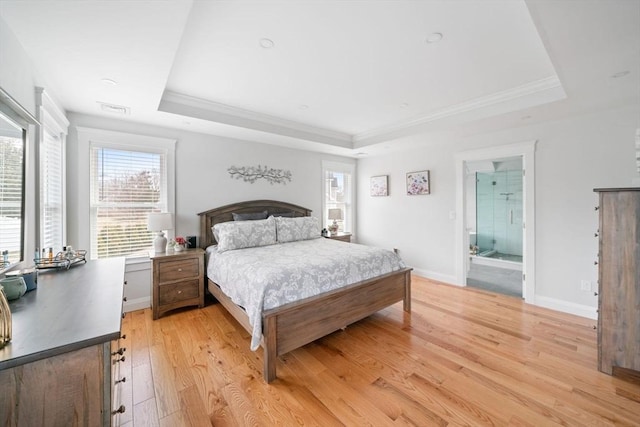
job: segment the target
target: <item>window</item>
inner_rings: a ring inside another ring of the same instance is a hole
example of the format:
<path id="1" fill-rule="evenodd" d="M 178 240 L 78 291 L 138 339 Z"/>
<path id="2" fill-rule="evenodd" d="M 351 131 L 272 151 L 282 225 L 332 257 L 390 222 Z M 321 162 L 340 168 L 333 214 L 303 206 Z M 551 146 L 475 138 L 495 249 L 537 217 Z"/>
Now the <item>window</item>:
<path id="1" fill-rule="evenodd" d="M 79 141 L 82 146 L 87 142 L 89 159 L 88 165 L 90 218 L 89 228 L 90 234 L 90 258 L 95 259 L 121 256 L 132 257 L 145 257 L 152 248 L 153 233 L 147 230 L 147 215 L 152 212 L 173 212 L 174 198 L 174 170 L 175 140 L 83 128 L 78 128 Z"/>
<path id="2" fill-rule="evenodd" d="M 23 259 L 24 182 L 24 130 L 8 118 L 0 113 L 0 229 L 1 245 L 0 270 Z"/>
<path id="3" fill-rule="evenodd" d="M 340 209 L 342 218 L 336 220 L 339 226 L 338 231 L 352 233 L 355 231 L 353 202 L 355 185 L 354 184 L 354 174 L 355 165 L 346 163 L 323 162 L 323 193 L 324 197 L 323 204 L 323 227 L 325 228 L 333 223 L 333 219 L 329 219 L 329 209 Z"/>
<path id="4" fill-rule="evenodd" d="M 38 174 L 39 188 L 39 206 L 38 239 L 40 248 L 47 248 L 52 247 L 56 252 L 66 245 L 66 199 L 65 194 L 66 184 L 65 177 L 66 137 L 69 123 L 61 110 L 54 103 L 42 88 L 36 88 L 38 120 L 41 124 L 39 135 L 39 146 L 38 150 L 39 164 Z"/>
<path id="5" fill-rule="evenodd" d="M 37 124 L 37 120 L 6 92 L 0 88 L 0 254 L 0 272 L 24 260 L 25 232 L 25 150 L 31 125 Z"/>

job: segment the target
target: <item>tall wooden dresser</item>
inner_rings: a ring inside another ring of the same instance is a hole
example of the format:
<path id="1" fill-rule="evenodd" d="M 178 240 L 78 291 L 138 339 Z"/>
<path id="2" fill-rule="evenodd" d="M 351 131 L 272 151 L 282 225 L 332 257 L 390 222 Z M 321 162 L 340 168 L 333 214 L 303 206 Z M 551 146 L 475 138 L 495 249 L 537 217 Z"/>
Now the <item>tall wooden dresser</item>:
<path id="1" fill-rule="evenodd" d="M 607 188 L 593 190 L 599 194 L 599 278 L 598 307 L 599 311 L 598 322 L 598 370 L 611 375 L 640 377 L 640 188 Z"/>

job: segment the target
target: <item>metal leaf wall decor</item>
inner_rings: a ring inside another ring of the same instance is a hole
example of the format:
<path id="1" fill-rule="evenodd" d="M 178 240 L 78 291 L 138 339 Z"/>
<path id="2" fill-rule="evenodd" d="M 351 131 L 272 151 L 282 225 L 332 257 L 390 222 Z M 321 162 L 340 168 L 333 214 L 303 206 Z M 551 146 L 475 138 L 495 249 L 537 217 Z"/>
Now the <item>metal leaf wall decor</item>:
<path id="1" fill-rule="evenodd" d="M 257 165 L 259 166 L 246 166 L 240 167 L 232 166 L 227 169 L 231 177 L 237 179 L 242 179 L 246 182 L 253 183 L 260 179 L 264 179 L 273 185 L 274 183 L 286 185 L 287 182 L 291 182 L 292 176 L 291 172 L 288 170 L 269 168 L 266 166 Z"/>

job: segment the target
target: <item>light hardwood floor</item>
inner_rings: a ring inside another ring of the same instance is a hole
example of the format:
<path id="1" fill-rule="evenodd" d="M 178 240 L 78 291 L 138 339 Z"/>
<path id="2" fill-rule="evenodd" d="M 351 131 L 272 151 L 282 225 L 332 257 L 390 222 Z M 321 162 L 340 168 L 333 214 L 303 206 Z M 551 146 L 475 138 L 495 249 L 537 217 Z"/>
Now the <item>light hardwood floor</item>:
<path id="1" fill-rule="evenodd" d="M 265 426 L 334 425 L 363 426 L 497 425 L 528 426 L 566 425 L 573 426 L 640 425 L 640 383 L 621 380 L 596 371 L 597 351 L 595 321 L 523 304 L 521 300 L 484 291 L 441 284 L 413 276 L 413 313 L 404 314 L 400 303 L 333 334 L 281 357 L 277 365 L 278 379 L 269 386 L 262 380 L 262 351 L 250 352 L 248 335 L 219 304 L 171 313 L 154 322 L 150 309 L 129 313 L 123 321 L 123 331 L 127 336 L 127 357 L 123 367 L 126 412 L 123 419 L 126 426 L 194 426 L 261 425 Z"/>

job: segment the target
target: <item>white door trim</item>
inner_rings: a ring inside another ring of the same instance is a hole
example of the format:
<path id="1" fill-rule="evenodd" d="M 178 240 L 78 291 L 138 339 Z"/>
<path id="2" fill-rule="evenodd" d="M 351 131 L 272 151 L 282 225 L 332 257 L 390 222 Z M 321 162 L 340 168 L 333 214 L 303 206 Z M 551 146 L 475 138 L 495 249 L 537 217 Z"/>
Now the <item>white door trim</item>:
<path id="1" fill-rule="evenodd" d="M 469 259 L 469 238 L 467 230 L 466 208 L 465 167 L 465 161 L 491 160 L 518 156 L 522 156 L 522 161 L 524 174 L 523 181 L 523 222 L 524 226 L 523 239 L 523 272 L 525 279 L 523 285 L 523 295 L 525 302 L 533 304 L 535 300 L 535 156 L 536 140 L 461 152 L 455 155 L 456 169 L 456 234 L 455 255 L 456 263 L 455 267 L 457 283 L 462 286 L 466 286 L 466 275 Z"/>

